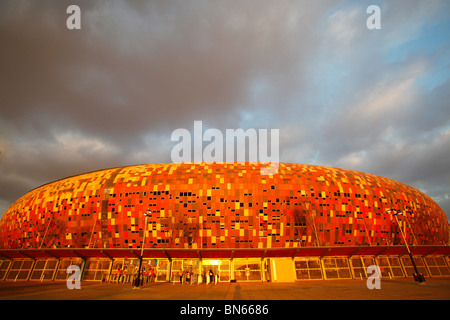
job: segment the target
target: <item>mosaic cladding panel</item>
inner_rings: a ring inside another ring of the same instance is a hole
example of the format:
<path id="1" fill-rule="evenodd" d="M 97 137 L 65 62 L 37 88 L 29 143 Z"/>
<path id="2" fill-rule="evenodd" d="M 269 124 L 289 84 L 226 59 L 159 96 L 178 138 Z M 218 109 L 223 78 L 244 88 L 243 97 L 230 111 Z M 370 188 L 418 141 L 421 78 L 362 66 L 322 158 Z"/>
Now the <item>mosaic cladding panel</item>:
<path id="1" fill-rule="evenodd" d="M 144 229 L 144 214 L 149 208 L 152 212 L 148 220 L 145 248 L 237 248 L 362 245 L 385 245 L 404 244 L 397 224 L 385 211 L 390 208 L 408 211 L 406 220 L 399 218 L 410 244 L 443 244 L 448 242 L 448 224 L 445 214 L 434 201 L 414 188 L 379 176 L 347 170 L 308 165 L 281 164 L 276 175 L 260 175 L 260 165 L 256 164 L 154 164 L 108 169 L 71 177 L 50 183 L 30 191 L 12 205 L 0 220 L 0 248 L 77 247 L 141 248 Z"/>

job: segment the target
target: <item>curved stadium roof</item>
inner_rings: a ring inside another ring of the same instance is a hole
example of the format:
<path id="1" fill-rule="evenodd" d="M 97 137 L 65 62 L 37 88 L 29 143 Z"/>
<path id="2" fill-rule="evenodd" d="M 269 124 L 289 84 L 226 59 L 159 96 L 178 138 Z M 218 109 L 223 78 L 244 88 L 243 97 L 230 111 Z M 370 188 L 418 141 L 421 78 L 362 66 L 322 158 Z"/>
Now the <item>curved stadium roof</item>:
<path id="1" fill-rule="evenodd" d="M 0 222 L 0 247 L 6 249 L 59 248 L 141 248 L 145 229 L 145 248 L 199 249 L 252 248 L 291 248 L 311 246 L 403 245 L 399 228 L 392 215 L 385 212 L 390 209 L 403 211 L 406 215 L 400 219 L 400 224 L 405 231 L 408 242 L 420 245 L 440 245 L 448 243 L 448 222 L 444 212 L 431 198 L 416 189 L 393 180 L 371 174 L 342 169 L 309 165 L 280 163 L 277 175 L 260 175 L 261 164 L 192 163 L 186 164 L 149 164 L 107 169 L 70 177 L 46 184 L 29 192 L 16 201 L 3 216 Z M 143 214 L 149 210 L 151 214 L 146 220 Z"/>

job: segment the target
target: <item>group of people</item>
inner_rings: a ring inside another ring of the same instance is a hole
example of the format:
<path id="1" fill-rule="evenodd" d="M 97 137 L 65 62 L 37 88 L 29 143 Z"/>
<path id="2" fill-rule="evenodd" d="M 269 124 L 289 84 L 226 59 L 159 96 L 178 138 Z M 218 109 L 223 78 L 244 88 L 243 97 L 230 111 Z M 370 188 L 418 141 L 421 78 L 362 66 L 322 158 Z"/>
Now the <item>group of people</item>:
<path id="1" fill-rule="evenodd" d="M 127 283 L 134 280 L 138 273 L 137 268 L 134 270 L 122 269 L 120 266 L 114 273 L 114 280 L 116 280 L 118 284 L 119 283 Z M 141 272 L 142 281 L 146 283 L 150 282 L 154 282 L 156 278 L 156 273 L 154 269 L 152 268 L 148 269 L 148 271 L 145 267 Z"/>
<path id="2" fill-rule="evenodd" d="M 179 283 L 181 284 L 186 283 L 188 284 L 197 283 L 199 284 L 204 283 L 208 284 L 213 283 L 217 284 L 218 280 L 218 275 L 214 273 L 211 269 L 205 274 L 206 273 L 195 274 L 189 271 L 184 272 L 180 269 L 177 274 Z M 176 280 L 173 276 L 173 282 L 175 283 Z"/>
<path id="3" fill-rule="evenodd" d="M 187 284 L 192 284 L 196 283 L 199 284 L 204 283 L 208 284 L 213 283 L 217 284 L 219 280 L 218 274 L 215 274 L 211 268 L 209 271 L 202 273 L 198 274 L 187 270 L 185 271 L 181 270 L 172 274 L 172 280 L 174 283 L 178 280 L 180 284 L 186 283 Z M 118 283 L 129 283 L 134 281 L 137 276 L 138 271 L 137 267 L 133 268 L 129 265 L 127 268 L 123 268 L 119 265 L 118 269 L 113 272 L 112 276 L 111 281 L 115 281 Z M 155 269 L 151 268 L 144 268 L 141 271 L 141 279 L 142 283 L 155 282 L 156 278 L 156 274 Z"/>
<path id="4" fill-rule="evenodd" d="M 182 270 L 179 270 L 178 275 L 180 284 L 185 283 L 191 283 L 191 273 L 188 271 L 184 272 L 184 274 Z"/>

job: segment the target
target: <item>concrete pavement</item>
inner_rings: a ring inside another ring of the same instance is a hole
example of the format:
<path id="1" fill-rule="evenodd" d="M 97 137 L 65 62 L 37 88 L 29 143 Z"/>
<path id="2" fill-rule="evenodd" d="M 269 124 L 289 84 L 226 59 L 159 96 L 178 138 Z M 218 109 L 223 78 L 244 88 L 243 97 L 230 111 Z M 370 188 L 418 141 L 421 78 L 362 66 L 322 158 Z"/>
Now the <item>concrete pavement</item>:
<path id="1" fill-rule="evenodd" d="M 341 280 L 303 281 L 291 283 L 267 283 L 257 282 L 227 283 L 191 285 L 186 284 L 158 283 L 147 284 L 140 289 L 135 289 L 129 284 L 86 282 L 81 282 L 81 289 L 68 289 L 65 282 L 0 282 L 0 300 L 191 300 L 330 300 L 450 300 L 450 278 L 428 278 L 425 283 L 419 284 L 409 278 L 392 280 L 382 280 L 380 289 L 368 289 L 365 280 Z"/>

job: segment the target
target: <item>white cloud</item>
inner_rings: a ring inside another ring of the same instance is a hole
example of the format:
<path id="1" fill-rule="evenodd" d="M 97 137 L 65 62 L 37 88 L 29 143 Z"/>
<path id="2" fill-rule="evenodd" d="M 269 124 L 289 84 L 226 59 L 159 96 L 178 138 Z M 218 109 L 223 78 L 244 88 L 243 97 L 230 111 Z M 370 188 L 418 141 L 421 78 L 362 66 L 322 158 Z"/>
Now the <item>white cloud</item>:
<path id="1" fill-rule="evenodd" d="M 118 151 L 115 146 L 109 145 L 96 138 L 92 138 L 84 137 L 79 133 L 67 132 L 56 134 L 56 142 L 62 153 L 66 153 L 70 156 L 74 156 L 82 154 L 94 154 L 101 153 L 112 154 Z"/>
<path id="2" fill-rule="evenodd" d="M 328 17 L 328 27 L 326 34 L 327 41 L 330 42 L 330 47 L 334 47 L 338 46 L 340 48 L 347 46 L 351 50 L 351 46 L 356 42 L 361 35 L 362 31 L 365 26 L 360 23 L 365 9 L 359 5 L 348 8 L 344 8 L 335 12 Z"/>

